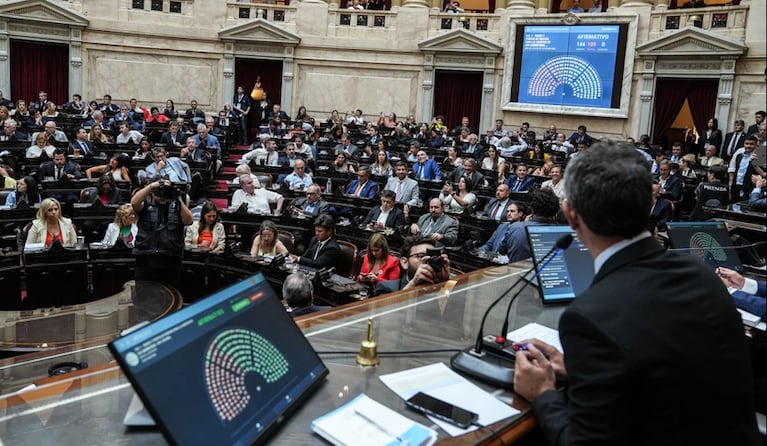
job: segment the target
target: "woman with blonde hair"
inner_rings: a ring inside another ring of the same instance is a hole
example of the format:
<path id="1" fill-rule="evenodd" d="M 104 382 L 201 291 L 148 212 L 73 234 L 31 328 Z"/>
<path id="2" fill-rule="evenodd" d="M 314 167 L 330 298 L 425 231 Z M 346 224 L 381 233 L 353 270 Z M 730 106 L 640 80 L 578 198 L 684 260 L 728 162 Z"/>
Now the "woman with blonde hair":
<path id="1" fill-rule="evenodd" d="M 275 224 L 269 220 L 265 220 L 261 225 L 258 235 L 253 240 L 250 252 L 251 256 L 275 256 L 278 254 L 288 254 L 288 250 L 278 237 L 278 230 Z"/>
<path id="2" fill-rule="evenodd" d="M 127 247 L 132 248 L 138 231 L 136 220 L 136 215 L 131 204 L 124 204 L 117 208 L 114 221 L 108 226 L 104 237 L 101 244 L 106 247 L 113 247 L 119 238 L 121 239 Z"/>
<path id="3" fill-rule="evenodd" d="M 218 211 L 215 204 L 210 201 L 206 201 L 202 206 L 199 220 L 195 222 L 186 229 L 185 246 L 186 249 L 200 249 L 208 251 L 213 254 L 219 254 L 223 252 L 226 240 L 225 231 L 222 223 L 218 221 Z"/>
<path id="4" fill-rule="evenodd" d="M 683 156 L 680 161 L 679 175 L 683 178 L 694 179 L 698 177 L 695 171 L 696 161 L 694 154 L 689 153 Z"/>
<path id="5" fill-rule="evenodd" d="M 35 220 L 33 220 L 27 236 L 25 246 L 42 243 L 47 248 L 53 244 L 54 240 L 58 240 L 64 247 L 74 247 L 77 239 L 77 233 L 70 219 L 66 218 L 61 215 L 61 206 L 58 200 L 51 198 L 47 198 L 42 201 Z"/>
<path id="6" fill-rule="evenodd" d="M 49 143 L 49 139 L 45 132 L 39 132 L 35 137 L 35 143 L 26 149 L 25 157 L 31 159 L 46 157 L 53 160 L 53 155 L 56 148 Z"/>
<path id="7" fill-rule="evenodd" d="M 400 269 L 398 259 L 390 254 L 388 243 L 383 233 L 375 233 L 369 238 L 367 253 L 364 257 L 357 280 L 360 283 L 374 287 L 382 281 L 399 279 L 400 275 Z"/>

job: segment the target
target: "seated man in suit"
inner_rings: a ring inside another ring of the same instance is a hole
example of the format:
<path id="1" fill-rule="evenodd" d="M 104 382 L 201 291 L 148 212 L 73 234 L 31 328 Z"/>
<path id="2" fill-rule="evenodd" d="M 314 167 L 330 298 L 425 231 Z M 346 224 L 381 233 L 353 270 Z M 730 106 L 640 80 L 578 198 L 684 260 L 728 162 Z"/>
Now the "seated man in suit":
<path id="1" fill-rule="evenodd" d="M 471 183 L 471 190 L 476 190 L 480 187 L 486 185 L 485 177 L 482 173 L 476 170 L 476 160 L 473 158 L 466 158 L 462 160 L 462 165 L 453 170 L 447 178 L 447 180 L 454 184 L 457 184 L 459 179 L 463 177 L 467 178 Z"/>
<path id="2" fill-rule="evenodd" d="M 395 192 L 388 190 L 381 191 L 381 207 L 372 207 L 361 224 L 377 228 L 400 228 L 404 223 L 404 216 L 402 211 L 395 206 Z"/>
<path id="3" fill-rule="evenodd" d="M 417 160 L 412 168 L 416 180 L 421 180 L 442 181 L 442 173 L 437 162 L 433 159 L 430 158 L 424 150 L 419 150 L 416 156 Z"/>
<path id="4" fill-rule="evenodd" d="M 438 243 L 432 238 L 416 236 L 414 237 L 406 237 L 403 244 L 402 256 L 400 258 L 400 266 L 402 273 L 400 279 L 383 281 L 378 284 L 375 289 L 375 295 L 379 295 L 410 288 L 420 285 L 444 282 L 450 277 L 450 263 L 447 254 L 441 254 L 442 267 L 436 270 L 429 264 L 430 257 L 426 255 L 428 249 L 437 247 Z"/>
<path id="5" fill-rule="evenodd" d="M 473 133 L 469 135 L 469 141 L 463 144 L 461 151 L 461 153 L 466 155 L 468 158 L 472 158 L 478 161 L 480 161 L 484 158 L 485 154 L 485 150 L 483 146 L 478 143 L 478 136 Z"/>
<path id="6" fill-rule="evenodd" d="M 45 132 L 49 142 L 52 144 L 55 142 L 68 143 L 68 139 L 66 135 L 63 131 L 57 129 L 55 121 L 47 121 L 44 125 L 44 132 Z M 34 141 L 36 137 L 38 132 L 34 132 L 32 136 L 32 141 Z"/>
<path id="7" fill-rule="evenodd" d="M 370 175 L 368 166 L 359 166 L 358 179 L 351 182 L 345 193 L 354 197 L 372 199 L 375 197 L 378 192 L 378 184 L 374 181 L 370 180 Z"/>
<path id="8" fill-rule="evenodd" d="M 168 179 L 173 183 L 191 183 L 191 173 L 188 165 L 177 157 L 168 157 L 165 147 L 155 147 L 153 150 L 154 163 L 148 165 L 145 169 L 147 177 L 151 178 L 159 175 L 164 178 Z"/>
<path id="9" fill-rule="evenodd" d="M 320 306 L 314 305 L 313 294 L 313 286 L 311 282 L 303 272 L 297 271 L 289 275 L 283 283 L 282 292 L 282 296 L 289 309 L 290 316 L 295 317 L 320 311 L 330 309 L 330 306 Z"/>
<path id="10" fill-rule="evenodd" d="M 515 171 L 516 175 L 509 177 L 504 183 L 509 186 L 511 192 L 522 192 L 530 190 L 534 186 L 535 182 L 534 178 L 528 176 L 528 169 L 527 165 L 523 163 L 519 163 L 517 166 Z"/>
<path id="11" fill-rule="evenodd" d="M 268 114 L 267 119 L 272 120 L 279 118 L 281 122 L 286 123 L 290 121 L 290 116 L 285 112 L 281 110 L 281 104 L 273 104 L 272 111 Z"/>
<path id="12" fill-rule="evenodd" d="M 3 123 L 3 131 L 0 135 L 0 141 L 7 142 L 16 142 L 27 141 L 27 135 L 22 132 L 17 130 L 18 124 L 14 119 L 8 118 Z"/>
<path id="13" fill-rule="evenodd" d="M 500 251 L 503 245 L 505 236 L 508 229 L 511 224 L 520 221 L 526 217 L 527 213 L 527 205 L 521 202 L 511 202 L 507 207 L 505 211 L 505 221 L 498 225 L 490 238 L 481 246 L 478 249 L 482 251 L 497 253 Z"/>
<path id="14" fill-rule="evenodd" d="M 498 252 L 508 257 L 509 264 L 532 257 L 531 249 L 527 239 L 526 226 L 533 225 L 550 225 L 555 223 L 556 216 L 560 209 L 559 200 L 551 189 L 535 189 L 530 192 L 529 213 L 531 215 L 523 220 L 515 222 L 508 226 L 503 242 Z"/>
<path id="15" fill-rule="evenodd" d="M 350 142 L 350 138 L 348 133 L 343 133 L 341 136 L 340 143 L 335 146 L 335 153 L 343 152 L 349 157 L 354 157 L 356 158 L 359 148 L 355 145 Z"/>
<path id="16" fill-rule="evenodd" d="M 270 138 L 274 138 L 281 137 L 284 133 L 277 120 L 272 119 L 268 123 L 267 127 L 261 129 L 259 133 L 262 135 L 266 135 Z"/>
<path id="17" fill-rule="evenodd" d="M 767 197 L 764 195 L 767 190 L 767 178 L 760 175 L 752 175 L 752 181 L 755 186 L 749 195 L 748 205 L 752 211 L 765 212 L 767 209 Z"/>
<path id="18" fill-rule="evenodd" d="M 713 144 L 705 145 L 704 155 L 699 157 L 699 164 L 704 167 L 719 166 L 724 166 L 724 160 L 716 155 L 717 151 L 717 147 Z"/>
<path id="19" fill-rule="evenodd" d="M 167 147 L 171 147 L 180 148 L 184 146 L 184 141 L 186 140 L 186 136 L 181 130 L 179 125 L 177 121 L 172 121 L 169 123 L 169 127 L 168 131 L 164 132 L 161 138 L 161 143 Z"/>
<path id="20" fill-rule="evenodd" d="M 76 132 L 76 138 L 70 145 L 70 150 L 73 154 L 78 150 L 80 156 L 89 157 L 93 156 L 94 152 L 93 143 L 88 140 L 88 136 L 87 132 L 84 127 L 79 127 Z"/>
<path id="21" fill-rule="evenodd" d="M 311 176 L 305 172 L 305 162 L 300 158 L 295 160 L 293 167 L 293 172 L 285 177 L 283 182 L 288 189 L 301 191 L 309 187 L 314 182 Z"/>
<path id="22" fill-rule="evenodd" d="M 720 280 L 694 255 L 667 251 L 647 233 L 652 181 L 643 156 L 618 144 L 599 142 L 567 166 L 566 199 L 562 205 L 564 215 L 595 261 L 595 275 L 589 287 L 567 306 L 559 320 L 559 336 L 564 352 L 539 340 L 518 340 L 526 346 L 515 355 L 514 392 L 531 402 L 534 415 L 549 444 L 657 445 L 666 443 L 764 445 L 756 426 L 751 362 L 740 317 Z M 712 406 L 728 410 L 711 411 Z"/>
<path id="23" fill-rule="evenodd" d="M 271 205 L 275 205 L 274 215 L 280 215 L 284 202 L 284 198 L 279 193 L 262 188 L 256 189 L 254 181 L 250 175 L 246 174 L 239 177 L 240 190 L 235 191 L 232 197 L 231 208 L 237 208 L 243 204 L 247 205 L 247 213 L 272 214 Z"/>
<path id="24" fill-rule="evenodd" d="M 198 108 L 198 102 L 193 99 L 190 103 L 190 108 L 186 110 L 184 116 L 186 120 L 191 122 L 196 123 L 202 122 L 205 118 L 205 112 Z"/>
<path id="25" fill-rule="evenodd" d="M 495 198 L 491 199 L 484 208 L 484 213 L 489 217 L 497 221 L 504 221 L 506 216 L 506 210 L 512 202 L 509 196 L 510 192 L 509 186 L 506 184 L 499 184 L 496 188 Z"/>
<path id="26" fill-rule="evenodd" d="M 54 152 L 52 161 L 47 161 L 41 165 L 39 174 L 40 180 L 49 180 L 64 181 L 77 179 L 81 179 L 83 175 L 77 163 L 66 160 L 66 149 L 56 149 Z"/>
<path id="27" fill-rule="evenodd" d="M 412 206 L 416 205 L 420 197 L 420 192 L 417 181 L 412 179 L 407 176 L 408 172 L 408 167 L 406 162 L 402 161 L 398 161 L 395 166 L 395 176 L 389 178 L 385 188 L 395 192 L 395 201 L 398 203 L 402 203 L 408 206 Z"/>
<path id="28" fill-rule="evenodd" d="M 591 136 L 587 134 L 587 128 L 584 124 L 577 127 L 577 131 L 572 134 L 568 140 L 571 144 L 576 145 L 581 142 L 585 142 L 587 146 L 592 144 L 593 140 Z"/>
<path id="29" fill-rule="evenodd" d="M 341 257 L 341 249 L 338 243 L 335 239 L 335 222 L 332 216 L 325 214 L 317 217 L 314 222 L 315 236 L 311 239 L 307 248 L 300 257 L 290 253 L 290 257 L 294 262 L 317 269 L 332 267 L 336 265 Z"/>
<path id="30" fill-rule="evenodd" d="M 662 197 L 672 201 L 677 201 L 681 200 L 683 192 L 683 183 L 679 176 L 672 174 L 670 161 L 666 159 L 659 164 L 659 170 L 658 183 L 660 184 Z"/>
<path id="31" fill-rule="evenodd" d="M 326 201 L 322 200 L 320 187 L 318 184 L 314 183 L 306 188 L 306 197 L 296 199 L 292 206 L 297 212 L 304 215 L 304 216 L 313 218 L 322 215 L 327 214 L 329 210 L 329 205 Z"/>
<path id="32" fill-rule="evenodd" d="M 429 213 L 421 216 L 417 223 L 413 223 L 410 227 L 410 231 L 412 235 L 420 235 L 440 242 L 448 246 L 452 246 L 457 242 L 459 229 L 459 225 L 456 220 L 444 213 L 444 203 L 437 197 L 430 199 L 429 206 Z"/>
<path id="33" fill-rule="evenodd" d="M 650 210 L 650 222 L 648 229 L 652 234 L 656 234 L 656 232 L 665 232 L 666 230 L 667 222 L 672 219 L 673 208 L 671 202 L 661 196 L 661 186 L 656 182 L 654 182 L 652 188 L 652 198 Z"/>

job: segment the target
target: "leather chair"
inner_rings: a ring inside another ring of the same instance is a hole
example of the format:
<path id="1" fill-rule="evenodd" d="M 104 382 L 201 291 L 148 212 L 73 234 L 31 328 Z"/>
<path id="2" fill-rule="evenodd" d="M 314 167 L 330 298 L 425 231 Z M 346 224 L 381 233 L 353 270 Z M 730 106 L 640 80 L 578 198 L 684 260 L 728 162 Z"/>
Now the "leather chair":
<path id="1" fill-rule="evenodd" d="M 355 261 L 357 255 L 357 249 L 355 244 L 351 242 L 343 240 L 337 240 L 341 249 L 341 257 L 336 266 L 336 273 L 354 280 L 353 270 Z"/>
<path id="2" fill-rule="evenodd" d="M 288 250 L 291 253 L 295 253 L 295 235 L 291 232 L 286 230 L 282 230 L 278 229 L 278 238 Z"/>

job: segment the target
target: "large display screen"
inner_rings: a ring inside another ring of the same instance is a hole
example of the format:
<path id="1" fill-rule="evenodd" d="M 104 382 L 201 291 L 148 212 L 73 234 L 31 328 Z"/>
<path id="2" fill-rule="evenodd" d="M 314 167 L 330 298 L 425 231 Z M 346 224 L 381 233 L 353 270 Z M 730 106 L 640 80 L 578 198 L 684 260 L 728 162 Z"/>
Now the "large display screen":
<path id="1" fill-rule="evenodd" d="M 624 64 L 627 29 L 626 24 L 600 24 L 596 25 L 518 25 L 517 32 L 514 77 L 511 92 L 511 101 L 524 104 L 539 104 L 612 109 L 619 108 Z"/>

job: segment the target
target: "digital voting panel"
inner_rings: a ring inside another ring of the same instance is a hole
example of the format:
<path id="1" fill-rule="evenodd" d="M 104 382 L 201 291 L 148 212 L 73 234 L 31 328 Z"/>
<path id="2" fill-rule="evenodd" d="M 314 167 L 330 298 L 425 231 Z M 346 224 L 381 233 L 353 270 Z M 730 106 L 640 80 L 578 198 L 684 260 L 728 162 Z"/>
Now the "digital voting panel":
<path id="1" fill-rule="evenodd" d="M 524 27 L 518 102 L 526 103 L 580 106 L 604 108 L 611 108 L 620 35 L 620 25 L 584 25 L 572 26 L 543 25 Z"/>

